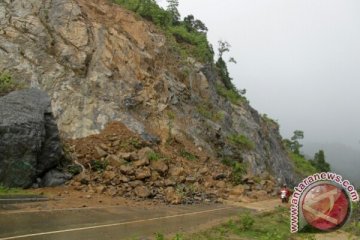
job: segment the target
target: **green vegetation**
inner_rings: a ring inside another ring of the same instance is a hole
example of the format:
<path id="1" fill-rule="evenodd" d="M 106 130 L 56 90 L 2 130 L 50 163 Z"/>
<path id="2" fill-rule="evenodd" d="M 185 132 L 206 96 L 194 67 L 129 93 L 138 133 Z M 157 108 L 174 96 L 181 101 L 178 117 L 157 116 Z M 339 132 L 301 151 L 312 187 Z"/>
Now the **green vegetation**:
<path id="1" fill-rule="evenodd" d="M 171 13 L 165 10 L 158 6 L 155 0 L 114 0 L 114 2 L 122 6 L 127 9 L 132 11 L 138 14 L 142 17 L 148 20 L 153 22 L 157 25 L 162 27 L 166 27 L 172 24 L 172 18 Z"/>
<path id="2" fill-rule="evenodd" d="M 14 91 L 22 87 L 21 85 L 15 82 L 14 81 L 11 75 L 7 72 L 2 72 L 4 73 L 0 73 L 0 96 L 3 96 L 7 94 L 12 91 Z"/>
<path id="3" fill-rule="evenodd" d="M 349 233 L 353 236 L 357 236 L 360 237 L 360 221 L 359 223 L 360 215 L 360 202 L 352 202 L 352 214 L 351 218 L 349 222 L 345 227 L 344 230 Z M 359 193 L 359 190 L 358 191 Z"/>
<path id="4" fill-rule="evenodd" d="M 303 145 L 299 143 L 299 139 L 300 140 L 304 138 L 304 132 L 300 130 L 296 130 L 295 129 L 294 134 L 291 138 L 291 140 L 287 139 L 283 139 L 285 140 L 283 141 L 286 148 L 290 150 L 292 152 L 298 155 L 302 155 L 300 153 L 300 149 Z"/>
<path id="5" fill-rule="evenodd" d="M 248 166 L 244 163 L 237 162 L 229 158 L 223 158 L 221 162 L 226 165 L 232 168 L 232 173 L 231 171 L 230 179 L 235 185 L 243 183 L 242 182 L 242 178 L 244 174 L 246 174 Z"/>
<path id="6" fill-rule="evenodd" d="M 184 239 L 182 235 L 178 233 L 171 239 L 174 240 L 183 240 Z"/>
<path id="7" fill-rule="evenodd" d="M 217 92 L 217 93 L 225 98 L 233 104 L 236 105 L 240 105 L 244 103 L 248 103 L 248 101 L 245 96 L 243 96 L 235 89 L 228 89 L 225 87 L 219 84 L 216 86 Z"/>
<path id="8" fill-rule="evenodd" d="M 134 151 L 143 147 L 143 143 L 137 138 L 134 138 L 134 137 L 122 142 L 119 145 L 119 146 L 123 152 L 130 152 Z"/>
<path id="9" fill-rule="evenodd" d="M 255 148 L 255 144 L 245 136 L 240 134 L 231 134 L 233 135 L 229 135 L 228 138 L 229 142 L 232 143 L 232 144 L 242 148 L 243 149 L 249 150 L 253 150 Z"/>
<path id="10" fill-rule="evenodd" d="M 166 239 L 164 235 L 165 234 L 159 233 L 155 233 L 155 240 L 164 240 Z M 182 235 L 182 234 L 177 233 L 174 237 L 170 238 L 172 240 L 182 240 L 184 239 Z"/>
<path id="11" fill-rule="evenodd" d="M 207 28 L 203 22 L 197 19 L 192 15 L 188 15 L 182 20 L 180 19 L 180 15 L 178 10 L 179 2 L 178 0 L 167 0 L 168 4 L 167 9 L 160 7 L 155 0 L 112 0 L 116 3 L 129 10 L 133 11 L 143 18 L 153 22 L 156 25 L 163 31 L 167 39 L 169 50 L 179 55 L 181 60 L 186 62 L 189 56 L 203 63 L 214 63 L 214 51 L 207 38 Z M 244 90 L 238 91 L 233 84 L 228 71 L 227 65 L 223 58 L 224 53 L 229 52 L 230 46 L 229 42 L 224 41 L 219 41 L 218 51 L 219 57 L 215 65 L 221 79 L 222 84 L 217 88 L 218 94 L 224 97 L 232 103 L 240 105 L 239 104 L 248 102 L 246 98 L 243 95 L 247 92 Z M 237 63 L 234 58 L 230 58 L 229 62 Z M 221 115 L 214 117 L 221 118 Z"/>
<path id="12" fill-rule="evenodd" d="M 82 169 L 80 165 L 74 164 L 70 164 L 72 165 L 67 166 L 67 172 L 68 172 L 73 175 L 77 175 L 77 174 L 81 173 Z"/>
<path id="13" fill-rule="evenodd" d="M 172 111 L 167 111 L 167 115 L 169 120 L 174 120 L 176 116 L 176 114 Z"/>
<path id="14" fill-rule="evenodd" d="M 242 178 L 245 173 L 246 175 L 247 169 L 247 165 L 243 163 L 236 162 L 233 164 L 232 171 L 232 172 L 230 176 L 231 181 L 236 185 L 242 183 Z"/>
<path id="15" fill-rule="evenodd" d="M 228 42 L 224 41 L 219 41 L 218 52 L 219 57 L 216 63 L 216 67 L 220 76 L 222 82 L 224 86 L 223 88 L 219 87 L 218 86 L 218 90 L 219 94 L 225 97 L 229 100 L 234 104 L 238 104 L 242 102 L 247 102 L 246 98 L 243 96 L 246 92 L 246 90 L 244 89 L 239 91 L 232 82 L 232 78 L 231 78 L 228 70 L 227 65 L 223 58 L 224 53 L 229 52 L 231 46 Z M 236 63 L 235 59 L 231 57 L 229 61 L 229 62 Z"/>
<path id="16" fill-rule="evenodd" d="M 218 41 L 219 45 L 218 49 L 219 57 L 216 63 L 216 67 L 218 68 L 220 76 L 225 87 L 230 90 L 236 90 L 236 89 L 232 82 L 232 78 L 230 76 L 228 71 L 226 62 L 223 59 L 223 55 L 225 52 L 229 52 L 230 48 L 230 44 L 228 42 L 224 41 Z"/>
<path id="17" fill-rule="evenodd" d="M 246 212 L 240 214 L 237 218 L 230 220 L 226 223 L 208 230 L 197 233 L 182 236 L 180 239 L 189 240 L 228 240 L 232 239 L 265 240 L 304 239 L 314 239 L 314 233 L 301 233 L 291 234 L 289 230 L 289 212 L 288 208 L 282 207 L 277 207 L 273 212 L 260 213 Z M 171 239 L 179 239 L 177 238 L 168 238 Z"/>
<path id="18" fill-rule="evenodd" d="M 5 195 L 16 195 L 29 194 L 26 191 L 20 188 L 12 188 L 6 187 L 2 185 L 0 185 L 0 196 Z"/>
<path id="19" fill-rule="evenodd" d="M 219 111 L 215 111 L 213 108 L 211 104 L 207 103 L 202 103 L 197 106 L 197 110 L 199 113 L 201 115 L 206 118 L 211 120 L 215 122 L 219 122 L 224 119 L 224 115 L 223 113 Z"/>
<path id="20" fill-rule="evenodd" d="M 155 233 L 155 240 L 165 240 L 165 238 L 163 234 L 159 233 Z"/>
<path id="21" fill-rule="evenodd" d="M 189 152 L 184 149 L 183 148 L 180 152 L 180 156 L 185 158 L 190 161 L 193 161 L 198 160 L 198 157 L 193 154 Z"/>
<path id="22" fill-rule="evenodd" d="M 294 164 L 295 168 L 295 172 L 296 172 L 302 176 L 308 176 L 313 174 L 317 172 L 316 168 L 312 165 L 310 161 L 306 159 L 305 158 L 301 153 L 300 155 L 300 150 L 302 146 L 299 142 L 299 140 L 304 138 L 304 132 L 300 130 L 296 130 L 291 138 L 291 140 L 287 139 L 283 139 L 283 143 L 288 152 L 289 158 L 291 159 Z"/>
<path id="23" fill-rule="evenodd" d="M 261 116 L 264 121 L 268 124 L 270 125 L 274 125 L 279 126 L 278 122 L 271 118 L 266 114 L 264 114 Z"/>
<path id="24" fill-rule="evenodd" d="M 183 52 L 182 56 L 191 56 L 201 62 L 212 62 L 213 58 L 213 51 L 209 44 L 205 33 L 193 32 L 189 32 L 185 25 L 180 25 L 178 26 L 172 26 L 168 28 L 169 33 L 175 38 L 178 48 Z"/>
<path id="25" fill-rule="evenodd" d="M 149 152 L 147 156 L 149 161 L 156 161 L 162 158 L 161 154 L 160 154 L 156 152 L 152 151 L 150 152 Z"/>
<path id="26" fill-rule="evenodd" d="M 90 163 L 91 169 L 92 171 L 96 171 L 100 172 L 104 171 L 109 164 L 109 162 L 107 161 L 95 160 L 91 160 Z"/>
<path id="27" fill-rule="evenodd" d="M 168 8 L 164 9 L 157 5 L 156 0 L 114 0 L 114 2 L 138 14 L 142 17 L 152 22 L 164 31 L 170 43 L 173 44 L 174 50 L 178 51 L 182 57 L 191 56 L 202 62 L 212 62 L 214 53 L 211 46 L 208 41 L 206 36 L 207 28 L 200 20 L 196 20 L 192 15 L 186 16 L 182 22 L 180 19 L 180 15 L 177 9 L 178 5 L 178 0 L 168 0 Z"/>
<path id="28" fill-rule="evenodd" d="M 315 154 L 314 160 L 309 160 L 305 158 L 305 156 L 300 153 L 301 148 L 303 145 L 299 143 L 299 140 L 304 138 L 304 133 L 300 130 L 296 130 L 291 138 L 291 140 L 287 139 L 283 140 L 284 147 L 288 150 L 290 159 L 292 160 L 295 166 L 295 171 L 301 175 L 306 176 L 311 175 L 317 172 L 325 172 L 330 171 L 330 164 L 325 161 L 325 155 L 323 150 L 321 150 Z"/>
<path id="29" fill-rule="evenodd" d="M 289 156 L 290 158 L 293 162 L 295 166 L 295 171 L 299 174 L 303 176 L 308 176 L 313 174 L 317 172 L 317 170 L 310 162 L 310 161 L 305 159 L 304 156 L 296 154 L 292 152 L 289 152 Z"/>
<path id="30" fill-rule="evenodd" d="M 323 150 L 319 150 L 319 151 L 317 154 L 316 152 L 313 160 L 310 160 L 311 165 L 312 165 L 320 172 L 326 172 L 330 171 L 330 164 L 325 161 L 325 155 Z"/>
<path id="31" fill-rule="evenodd" d="M 253 226 L 255 222 L 254 218 L 249 214 L 244 214 L 246 215 L 240 216 L 240 222 L 241 226 L 240 227 L 243 231 L 247 231 L 251 230 L 251 229 Z"/>
<path id="32" fill-rule="evenodd" d="M 290 153 L 290 157 L 294 162 L 298 173 L 302 173 L 303 175 L 307 175 L 311 174 L 315 172 L 325 172 L 330 171 L 330 164 L 325 161 L 325 155 L 323 150 L 319 150 L 315 155 L 313 160 L 309 160 L 304 157 L 300 152 L 302 145 L 299 141 L 304 138 L 304 132 L 300 130 L 296 130 L 290 140 L 284 138 L 283 143 Z"/>
<path id="33" fill-rule="evenodd" d="M 129 144 L 133 147 L 137 149 L 140 149 L 142 146 L 141 142 L 137 139 L 133 138 L 129 140 Z"/>

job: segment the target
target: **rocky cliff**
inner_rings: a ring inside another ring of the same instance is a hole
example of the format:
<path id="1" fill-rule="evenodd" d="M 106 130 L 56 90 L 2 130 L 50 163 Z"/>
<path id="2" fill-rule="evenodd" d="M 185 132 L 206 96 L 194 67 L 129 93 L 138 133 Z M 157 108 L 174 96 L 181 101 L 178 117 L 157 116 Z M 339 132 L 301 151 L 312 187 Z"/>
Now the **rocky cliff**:
<path id="1" fill-rule="evenodd" d="M 173 52 L 164 34 L 157 27 L 126 10 L 105 0 L 42 0 L 0 0 L 0 71 L 9 71 L 16 81 L 23 82 L 28 86 L 37 87 L 47 92 L 51 99 L 52 109 L 63 139 L 77 139 L 100 133 L 110 121 L 118 121 L 151 145 L 164 146 L 172 141 L 180 143 L 187 149 L 193 149 L 195 155 L 207 155 L 211 161 L 224 162 L 240 162 L 248 168 L 249 174 L 262 177 L 269 174 L 288 183 L 294 183 L 298 177 L 294 175 L 293 167 L 282 145 L 277 123 L 259 115 L 246 101 L 234 105 L 217 93 L 216 86 L 220 81 L 212 64 L 202 64 L 191 58 L 182 59 Z M 243 140 L 237 141 L 237 136 L 248 142 L 244 147 Z"/>

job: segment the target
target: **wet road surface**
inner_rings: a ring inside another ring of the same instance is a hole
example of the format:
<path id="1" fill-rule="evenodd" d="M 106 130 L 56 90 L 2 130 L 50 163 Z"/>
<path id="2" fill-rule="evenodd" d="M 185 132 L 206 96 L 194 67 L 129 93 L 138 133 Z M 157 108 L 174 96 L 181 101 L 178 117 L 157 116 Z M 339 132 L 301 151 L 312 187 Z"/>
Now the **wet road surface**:
<path id="1" fill-rule="evenodd" d="M 101 240 L 116 239 L 116 240 L 146 237 L 153 237 L 155 233 L 159 232 L 165 234 L 189 231 L 196 231 L 199 226 L 216 220 L 223 219 L 235 216 L 242 211 L 242 208 L 223 205 L 211 204 L 207 205 L 175 206 L 163 206 L 150 208 L 118 207 L 97 208 L 89 209 L 84 208 L 64 210 L 46 211 L 20 212 L 0 212 L 0 240 L 11 239 L 52 240 Z"/>

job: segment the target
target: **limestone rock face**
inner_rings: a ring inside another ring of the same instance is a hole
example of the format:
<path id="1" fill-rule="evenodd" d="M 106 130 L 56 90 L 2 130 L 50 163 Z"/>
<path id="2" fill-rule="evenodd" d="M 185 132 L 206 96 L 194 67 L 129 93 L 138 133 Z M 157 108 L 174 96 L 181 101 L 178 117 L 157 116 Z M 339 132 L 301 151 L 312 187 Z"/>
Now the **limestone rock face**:
<path id="1" fill-rule="evenodd" d="M 73 139 L 80 138 L 99 133 L 110 121 L 118 121 L 147 141 L 154 144 L 165 143 L 170 135 L 178 141 L 189 141 L 197 148 L 220 160 L 228 160 L 246 163 L 252 175 L 259 175 L 269 171 L 277 178 L 290 184 L 296 182 L 298 178 L 295 174 L 286 152 L 282 147 L 278 126 L 272 122 L 268 122 L 246 103 L 235 105 L 226 100 L 217 93 L 216 88 L 219 78 L 211 64 L 201 64 L 192 59 L 181 59 L 173 50 L 157 27 L 107 0 L 25 0 L 0 1 L 0 70 L 8 70 L 16 81 L 40 88 L 50 95 L 52 110 L 62 136 Z M 251 151 L 230 144 L 227 137 L 232 134 L 244 135 L 255 145 Z M 162 174 L 168 171 L 172 174 L 173 170 L 163 168 L 158 172 Z M 128 173 L 131 169 L 122 169 L 122 173 Z M 99 154 L 105 157 L 104 152 L 99 150 Z M 147 162 L 141 165 L 147 166 Z"/>
<path id="2" fill-rule="evenodd" d="M 29 80 L 28 85 L 37 86 L 49 93 L 52 101 L 53 112 L 63 135 L 72 138 L 84 137 L 99 132 L 111 120 L 118 120 L 124 123 L 131 129 L 150 141 L 159 141 L 155 137 L 147 133 L 143 124 L 135 119 L 129 111 L 144 102 L 154 98 L 156 94 L 150 83 L 155 78 L 165 82 L 165 76 L 159 76 L 163 72 L 153 73 L 157 47 L 164 43 L 164 37 L 156 33 L 153 26 L 137 19 L 131 14 L 118 7 L 115 8 L 105 0 L 99 1 L 48 0 L 42 1 L 32 0 L 28 1 L 17 0 L 0 2 L 0 69 L 8 69 L 16 79 L 21 77 Z M 152 102 L 153 108 L 158 107 Z"/>
<path id="3" fill-rule="evenodd" d="M 13 92 L 1 98 L 0 99 L 0 182 L 6 186 L 15 187 L 27 187 L 31 186 L 35 179 L 56 166 L 57 166 L 62 157 L 62 151 L 60 145 L 59 133 L 55 122 L 51 112 L 50 100 L 46 93 L 36 89 L 30 89 L 21 91 Z"/>

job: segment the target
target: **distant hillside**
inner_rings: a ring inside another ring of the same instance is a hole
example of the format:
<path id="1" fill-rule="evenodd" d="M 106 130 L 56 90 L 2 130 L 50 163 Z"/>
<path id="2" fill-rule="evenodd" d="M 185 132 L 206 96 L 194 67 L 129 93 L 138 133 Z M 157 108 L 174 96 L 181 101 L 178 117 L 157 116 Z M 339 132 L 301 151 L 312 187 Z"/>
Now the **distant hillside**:
<path id="1" fill-rule="evenodd" d="M 333 170 L 338 173 L 344 175 L 342 176 L 350 180 L 358 187 L 360 186 L 360 176 L 359 172 L 360 168 L 360 151 L 354 149 L 348 146 L 338 143 L 327 143 L 323 144 L 319 143 L 305 143 L 303 150 L 306 155 L 313 157 L 315 152 L 322 148 L 325 151 L 326 161 L 330 163 Z"/>

